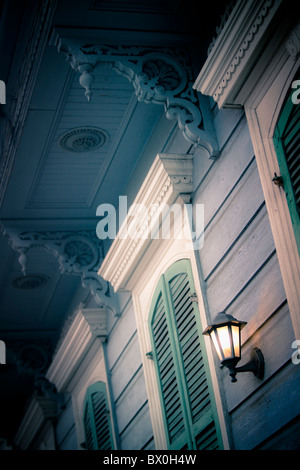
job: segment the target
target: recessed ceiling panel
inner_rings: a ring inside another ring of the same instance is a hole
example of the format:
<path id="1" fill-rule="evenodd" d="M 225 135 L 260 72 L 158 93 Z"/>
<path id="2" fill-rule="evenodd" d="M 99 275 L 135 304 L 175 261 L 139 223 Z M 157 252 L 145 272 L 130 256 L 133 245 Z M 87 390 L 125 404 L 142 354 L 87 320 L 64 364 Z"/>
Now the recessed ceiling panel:
<path id="1" fill-rule="evenodd" d="M 113 156 L 112 149 L 116 147 L 115 140 L 117 135 L 119 140 L 126 128 L 124 114 L 128 120 L 128 108 L 134 95 L 133 87 L 126 79 L 110 69 L 98 67 L 94 72 L 95 80 L 93 87 L 92 101 L 88 101 L 78 80 L 78 75 L 73 76 L 72 82 L 59 116 L 56 117 L 57 122 L 53 129 L 51 138 L 45 148 L 27 203 L 27 208 L 88 207 L 99 181 L 99 177 Z"/>

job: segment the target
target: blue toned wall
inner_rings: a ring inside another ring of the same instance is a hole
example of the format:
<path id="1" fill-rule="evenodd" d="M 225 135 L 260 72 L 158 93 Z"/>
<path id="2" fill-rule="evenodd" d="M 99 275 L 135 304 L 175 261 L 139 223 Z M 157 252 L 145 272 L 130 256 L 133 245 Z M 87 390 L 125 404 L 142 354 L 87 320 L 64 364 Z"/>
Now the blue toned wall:
<path id="1" fill-rule="evenodd" d="M 62 410 L 61 408 L 58 414 L 56 427 L 55 431 L 56 435 L 56 444 L 58 449 L 63 450 L 77 450 L 78 447 L 77 442 L 76 432 L 73 412 L 71 396 L 67 393 L 64 399 L 66 401 Z"/>
<path id="2" fill-rule="evenodd" d="M 121 449 L 127 450 L 134 449 L 153 449 L 153 436 L 151 422 L 149 415 L 148 402 L 141 360 L 140 350 L 135 321 L 135 314 L 130 294 L 120 294 L 120 319 L 113 324 L 109 334 L 109 338 L 107 346 L 107 357 L 117 424 L 119 444 Z"/>
<path id="3" fill-rule="evenodd" d="M 238 374 L 238 383 L 232 384 L 226 368 L 221 369 L 215 356 L 215 365 L 222 396 L 222 401 L 230 448 L 235 449 L 277 448 L 279 442 L 282 449 L 299 445 L 295 440 L 295 431 L 299 426 L 299 401 L 297 397 L 297 384 L 299 380 L 299 369 L 291 362 L 292 346 L 294 334 L 269 220 L 246 117 L 243 110 L 220 110 L 211 102 L 212 114 L 221 152 L 220 157 L 216 160 L 207 159 L 199 149 L 194 151 L 194 185 L 193 204 L 204 204 L 205 222 L 205 235 L 204 246 L 198 253 L 199 271 L 208 321 L 214 318 L 218 312 L 223 310 L 248 323 L 242 333 L 242 363 L 247 361 L 254 346 L 259 347 L 263 352 L 265 360 L 265 374 L 262 382 L 251 374 Z M 134 410 L 125 412 L 127 383 L 136 400 L 138 409 L 146 410 L 146 400 L 144 384 L 141 389 L 142 373 L 139 357 L 135 356 L 133 363 L 129 362 L 131 355 L 138 347 L 138 340 L 134 326 L 134 314 L 130 302 L 125 305 L 123 315 L 132 319 L 125 322 L 123 317 L 115 324 L 108 342 L 108 350 L 114 351 L 113 345 L 121 335 L 123 348 L 114 360 L 111 352 L 112 383 L 116 402 L 116 411 L 120 425 L 121 448 L 130 448 L 136 444 L 135 433 L 123 441 L 123 430 L 127 423 L 140 434 L 139 416 Z M 192 151 L 178 129 L 174 128 L 170 132 L 171 137 L 163 148 L 164 152 L 188 153 Z M 142 180 L 147 167 L 147 159 L 152 160 L 146 151 L 133 177 L 127 193 L 134 195 Z M 144 439 L 139 434 L 139 441 L 144 442 L 149 434 L 145 428 Z M 126 328 L 122 328 L 123 320 Z"/>
<path id="4" fill-rule="evenodd" d="M 196 176 L 199 185 L 195 193 L 194 201 L 205 204 L 205 239 L 204 246 L 199 255 L 210 320 L 220 311 L 224 311 L 248 323 L 242 332 L 242 352 L 243 362 L 247 361 L 253 347 L 258 347 L 263 351 L 266 367 L 263 381 L 258 380 L 251 374 L 238 374 L 236 384 L 232 384 L 226 368 L 220 370 L 216 360 L 216 367 L 224 394 L 224 405 L 232 448 L 239 449 L 263 448 L 266 441 L 272 449 L 272 440 L 282 428 L 293 429 L 300 409 L 296 391 L 299 380 L 299 369 L 291 362 L 292 344 L 294 335 L 285 293 L 253 149 L 245 116 L 242 110 L 219 110 L 214 106 L 215 117 L 214 121 L 222 151 L 219 159 L 215 162 L 206 161 L 195 158 Z M 289 438 L 282 437 L 281 448 L 289 448 Z M 288 393 L 289 399 L 285 399 Z"/>

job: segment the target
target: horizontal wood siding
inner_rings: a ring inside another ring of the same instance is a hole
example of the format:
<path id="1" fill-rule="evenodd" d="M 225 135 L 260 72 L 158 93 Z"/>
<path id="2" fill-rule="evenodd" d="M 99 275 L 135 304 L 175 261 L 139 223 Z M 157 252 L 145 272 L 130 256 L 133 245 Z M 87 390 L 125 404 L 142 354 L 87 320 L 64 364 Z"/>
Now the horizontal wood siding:
<path id="1" fill-rule="evenodd" d="M 197 150 L 195 156 L 195 177 L 196 191 L 193 199 L 194 203 L 204 204 L 205 222 L 204 246 L 199 252 L 209 316 L 213 319 L 219 311 L 224 310 L 240 319 L 248 322 L 242 333 L 242 364 L 247 361 L 254 346 L 260 347 L 264 355 L 266 367 L 264 380 L 260 381 L 250 373 L 237 375 L 238 384 L 232 384 L 227 369 L 218 370 L 218 361 L 216 356 L 216 367 L 219 379 L 224 390 L 224 406 L 229 432 L 232 437 L 231 448 L 240 449 L 248 449 L 259 448 L 263 442 L 268 441 L 268 448 L 272 448 L 272 435 L 276 435 L 300 413 L 299 401 L 296 397 L 297 381 L 299 385 L 299 367 L 291 363 L 293 332 L 268 216 L 246 121 L 241 110 L 216 111 L 215 123 L 222 152 L 218 161 L 197 161 Z"/>
<path id="2" fill-rule="evenodd" d="M 153 448 L 153 436 L 144 377 L 142 367 L 140 348 L 136 329 L 134 311 L 131 298 L 122 293 L 120 298 L 121 308 L 121 315 L 114 323 L 111 328 L 107 349 L 109 370 L 111 379 L 112 390 L 119 438 L 119 448 L 125 450 L 134 450 L 149 449 Z"/>
<path id="3" fill-rule="evenodd" d="M 64 400 L 66 400 L 65 408 L 61 409 L 57 419 L 57 423 L 55 431 L 56 435 L 57 448 L 60 450 L 78 450 L 78 446 L 76 432 L 75 423 L 73 413 L 72 401 L 70 396 Z"/>

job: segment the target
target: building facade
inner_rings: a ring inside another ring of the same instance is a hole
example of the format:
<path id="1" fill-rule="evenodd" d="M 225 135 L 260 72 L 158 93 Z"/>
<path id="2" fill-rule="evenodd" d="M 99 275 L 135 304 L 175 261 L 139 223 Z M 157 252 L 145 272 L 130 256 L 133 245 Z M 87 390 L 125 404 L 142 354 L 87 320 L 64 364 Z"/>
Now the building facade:
<path id="1" fill-rule="evenodd" d="M 59 316 L 47 364 L 42 368 L 22 355 L 14 342 L 14 330 L 2 329 L 8 357 L 11 343 L 20 367 L 35 385 L 17 419 L 11 446 L 19 449 L 108 450 L 299 449 L 300 317 L 299 127 L 300 101 L 299 51 L 300 47 L 299 17 L 285 0 L 238 0 L 223 6 L 215 35 L 208 38 L 208 53 L 202 57 L 194 32 L 166 32 L 163 46 L 161 33 L 140 32 L 129 21 L 116 39 L 112 30 L 74 22 L 77 27 L 60 23 L 68 2 L 44 2 L 39 34 L 46 37 L 44 51 L 34 50 L 36 81 L 26 109 L 26 87 L 17 111 L 14 138 L 22 149 L 22 139 L 29 139 L 37 123 L 31 115 L 44 103 L 47 132 L 41 129 L 44 153 L 37 166 L 29 168 L 37 173 L 25 206 L 26 224 L 22 226 L 22 214 L 13 220 L 7 216 L 10 192 L 21 168 L 13 139 L 4 134 L 5 155 L 17 154 L 2 194 L 3 232 L 24 273 L 32 262 L 37 273 L 55 262 L 67 283 L 56 282 L 55 291 L 63 311 Z M 262 379 L 249 372 L 237 375 L 237 383 L 232 383 L 227 367 L 222 367 L 210 338 L 201 334 L 221 311 L 247 323 L 241 334 L 241 365 L 248 360 L 254 347 L 260 349 L 265 360 Z M 119 14 L 121 2 L 90 2 L 91 14 Z M 150 15 L 180 12 L 181 2 L 153 3 Z M 76 218 L 50 225 L 61 208 L 76 207 Z M 73 183 L 65 194 L 59 179 L 72 170 Z M 39 86 L 44 78 L 54 93 L 44 98 Z M 39 208 L 47 208 L 47 221 L 39 226 Z M 135 4 L 134 14 L 145 15 L 146 3 Z M 46 305 L 52 316 L 57 312 L 55 301 Z M 44 56 L 47 60 L 58 74 L 47 73 Z M 112 145 L 105 156 L 98 149 Z M 30 343 L 38 349 L 40 336 Z M 24 118 L 24 125 L 18 133 L 18 124 Z"/>

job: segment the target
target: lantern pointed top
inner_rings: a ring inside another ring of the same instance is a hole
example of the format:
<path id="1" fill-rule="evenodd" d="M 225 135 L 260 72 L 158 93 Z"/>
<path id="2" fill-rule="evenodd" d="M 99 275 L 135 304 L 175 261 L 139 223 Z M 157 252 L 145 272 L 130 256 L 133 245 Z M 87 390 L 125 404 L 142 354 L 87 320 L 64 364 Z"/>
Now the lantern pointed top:
<path id="1" fill-rule="evenodd" d="M 218 313 L 210 325 L 208 325 L 206 329 L 202 333 L 207 335 L 211 332 L 211 327 L 216 326 L 218 326 L 224 324 L 232 323 L 239 324 L 241 329 L 248 323 L 243 321 L 238 320 L 234 317 L 232 315 L 228 314 L 224 311 Z"/>

